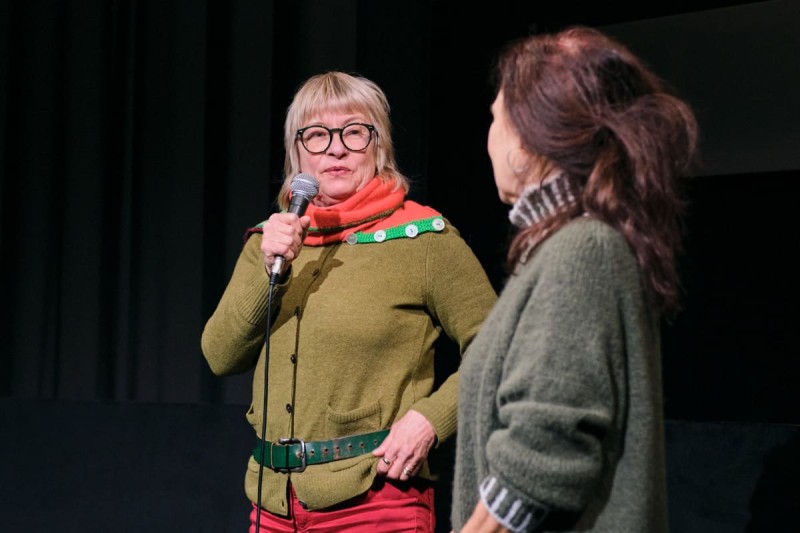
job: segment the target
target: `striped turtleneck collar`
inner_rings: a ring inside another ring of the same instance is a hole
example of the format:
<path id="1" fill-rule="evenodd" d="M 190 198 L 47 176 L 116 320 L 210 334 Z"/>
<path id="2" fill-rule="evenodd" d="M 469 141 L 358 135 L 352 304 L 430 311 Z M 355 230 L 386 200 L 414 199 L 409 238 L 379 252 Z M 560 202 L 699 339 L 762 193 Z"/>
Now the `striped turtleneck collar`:
<path id="1" fill-rule="evenodd" d="M 528 185 L 523 190 L 519 197 L 514 203 L 509 213 L 510 222 L 520 228 L 530 227 L 536 224 L 560 211 L 565 207 L 576 203 L 580 194 L 580 184 L 574 179 L 559 173 L 547 177 L 543 181 Z"/>

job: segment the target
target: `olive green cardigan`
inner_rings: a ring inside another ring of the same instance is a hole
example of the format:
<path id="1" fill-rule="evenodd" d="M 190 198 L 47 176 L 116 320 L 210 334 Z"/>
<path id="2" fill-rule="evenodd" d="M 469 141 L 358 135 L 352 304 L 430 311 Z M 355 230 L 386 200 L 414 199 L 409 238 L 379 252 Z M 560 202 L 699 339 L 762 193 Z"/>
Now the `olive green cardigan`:
<path id="1" fill-rule="evenodd" d="M 434 391 L 434 343 L 443 332 L 456 342 L 463 354 L 497 297 L 481 265 L 454 227 L 438 222 L 435 229 L 413 236 L 360 244 L 339 243 L 315 247 L 305 246 L 291 267 L 288 281 L 273 288 L 274 311 L 269 346 L 269 379 L 266 440 L 275 441 L 286 436 L 312 441 L 386 429 L 411 408 L 428 418 L 440 443 L 454 434 L 456 427 L 458 372 L 454 373 Z M 269 280 L 261 258 L 259 233 L 248 238 L 226 290 L 202 334 L 201 346 L 211 370 L 221 376 L 249 371 L 255 364 L 252 405 L 246 415 L 257 437 L 261 435 L 265 352 L 264 335 L 267 317 Z M 303 473 L 282 474 L 263 469 L 262 506 L 274 514 L 287 515 L 287 483 L 290 479 L 299 499 L 311 510 L 326 508 L 367 491 L 376 475 L 377 459 L 369 453 L 358 457 L 308 466 Z M 245 490 L 251 501 L 256 502 L 259 464 L 250 456 L 245 479 Z M 419 475 L 433 477 L 427 462 Z"/>

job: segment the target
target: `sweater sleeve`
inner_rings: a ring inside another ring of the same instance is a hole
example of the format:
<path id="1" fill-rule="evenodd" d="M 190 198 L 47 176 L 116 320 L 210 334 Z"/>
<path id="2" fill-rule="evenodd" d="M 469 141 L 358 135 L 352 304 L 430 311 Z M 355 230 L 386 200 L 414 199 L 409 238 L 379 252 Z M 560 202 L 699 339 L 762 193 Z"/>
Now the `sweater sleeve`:
<path id="1" fill-rule="evenodd" d="M 448 232 L 441 235 L 434 235 L 429 242 L 426 257 L 427 306 L 434 319 L 440 324 L 447 336 L 457 344 L 461 357 L 478 331 L 496 299 L 496 294 L 485 272 L 474 254 L 455 228 L 448 225 Z M 419 401 L 412 408 L 424 415 L 434 426 L 439 444 L 455 433 L 457 423 L 458 381 L 457 369 L 430 396 Z"/>
<path id="2" fill-rule="evenodd" d="M 229 375 L 245 372 L 254 366 L 264 343 L 266 330 L 267 310 L 269 299 L 269 277 L 261 260 L 260 247 L 261 233 L 252 233 L 248 238 L 237 261 L 232 276 L 214 312 L 207 322 L 201 336 L 201 349 L 212 371 L 217 375 Z M 279 284 L 273 288 L 273 307 L 277 307 L 280 298 L 287 286 Z M 285 279 L 292 279 L 290 274 Z"/>
<path id="3" fill-rule="evenodd" d="M 583 509 L 592 495 L 605 489 L 600 486 L 604 468 L 611 468 L 619 453 L 620 430 L 617 426 L 626 396 L 625 351 L 620 305 L 623 294 L 640 290 L 635 260 L 621 237 L 613 231 L 588 232 L 576 229 L 577 225 L 565 228 L 545 242 L 519 275 L 527 297 L 519 298 L 520 306 L 501 374 L 496 400 L 498 406 L 499 428 L 488 436 L 486 451 L 489 473 L 483 481 L 481 496 L 493 516 L 513 531 L 534 531 L 549 512 L 576 513 Z"/>

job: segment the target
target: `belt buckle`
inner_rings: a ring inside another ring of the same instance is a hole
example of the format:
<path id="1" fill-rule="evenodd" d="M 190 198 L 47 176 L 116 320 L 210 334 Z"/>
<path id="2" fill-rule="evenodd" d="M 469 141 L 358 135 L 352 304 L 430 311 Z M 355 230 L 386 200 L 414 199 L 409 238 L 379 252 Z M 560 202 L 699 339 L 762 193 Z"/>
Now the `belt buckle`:
<path id="1" fill-rule="evenodd" d="M 280 438 L 277 444 L 284 446 L 289 446 L 293 444 L 300 444 L 300 449 L 299 458 L 301 462 L 300 466 L 294 467 L 287 466 L 282 468 L 274 466 L 273 449 L 276 444 L 275 442 L 270 443 L 270 462 L 274 471 L 282 473 L 299 472 L 303 472 L 307 466 L 306 443 L 303 439 L 297 438 Z"/>

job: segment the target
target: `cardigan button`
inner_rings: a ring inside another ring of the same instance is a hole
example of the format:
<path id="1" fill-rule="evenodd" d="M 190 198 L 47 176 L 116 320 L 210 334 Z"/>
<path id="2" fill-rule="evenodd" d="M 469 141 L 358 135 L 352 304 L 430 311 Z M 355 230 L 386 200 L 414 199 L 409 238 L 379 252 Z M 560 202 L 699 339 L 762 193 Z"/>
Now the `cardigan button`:
<path id="1" fill-rule="evenodd" d="M 405 229 L 405 233 L 407 237 L 412 238 L 416 237 L 418 235 L 419 231 L 418 227 L 417 226 L 413 224 L 409 224 Z"/>
<path id="2" fill-rule="evenodd" d="M 287 403 L 286 406 L 286 410 L 288 413 L 292 413 L 293 408 L 291 404 Z"/>

